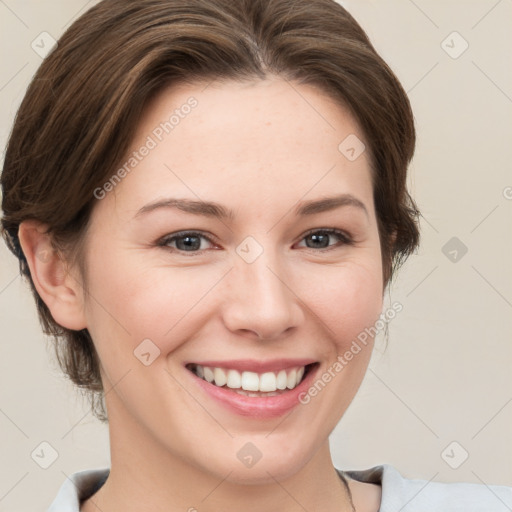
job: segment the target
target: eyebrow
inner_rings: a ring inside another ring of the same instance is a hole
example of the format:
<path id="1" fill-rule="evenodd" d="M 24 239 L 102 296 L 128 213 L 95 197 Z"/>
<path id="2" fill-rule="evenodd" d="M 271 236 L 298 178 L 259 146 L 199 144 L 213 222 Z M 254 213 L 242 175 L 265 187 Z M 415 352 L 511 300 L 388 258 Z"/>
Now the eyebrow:
<path id="1" fill-rule="evenodd" d="M 222 205 L 216 202 L 187 199 L 165 198 L 148 204 L 139 209 L 133 218 L 135 218 L 147 213 L 160 209 L 177 209 L 187 213 L 214 218 L 223 219 L 227 219 L 233 221 L 235 217 L 234 211 L 226 208 Z M 294 210 L 296 216 L 307 216 L 333 210 L 342 207 L 350 206 L 355 207 L 361 210 L 369 217 L 368 210 L 363 202 L 351 194 L 343 194 L 319 199 L 300 202 Z"/>

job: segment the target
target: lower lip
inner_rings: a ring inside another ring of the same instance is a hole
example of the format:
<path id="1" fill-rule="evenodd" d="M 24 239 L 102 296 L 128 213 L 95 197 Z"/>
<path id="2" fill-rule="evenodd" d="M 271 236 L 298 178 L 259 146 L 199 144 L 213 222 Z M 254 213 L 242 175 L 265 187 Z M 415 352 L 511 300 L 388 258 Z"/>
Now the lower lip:
<path id="1" fill-rule="evenodd" d="M 273 396 L 251 397 L 239 394 L 226 388 L 222 388 L 210 383 L 199 377 L 189 370 L 187 371 L 202 390 L 203 390 L 212 398 L 233 412 L 239 415 L 264 419 L 278 417 L 288 412 L 300 403 L 299 396 L 308 389 L 318 370 L 319 365 L 317 364 L 311 368 L 303 380 L 296 388 L 285 391 L 279 395 Z"/>

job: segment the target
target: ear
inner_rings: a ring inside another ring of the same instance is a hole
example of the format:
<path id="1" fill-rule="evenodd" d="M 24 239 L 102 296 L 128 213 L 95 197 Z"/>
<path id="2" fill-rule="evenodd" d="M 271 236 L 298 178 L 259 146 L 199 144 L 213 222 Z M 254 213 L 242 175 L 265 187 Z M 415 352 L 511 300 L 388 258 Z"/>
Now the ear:
<path id="1" fill-rule="evenodd" d="M 26 220 L 20 224 L 18 232 L 21 247 L 27 261 L 35 288 L 49 309 L 54 320 L 63 327 L 74 330 L 80 330 L 87 327 L 84 312 L 84 292 L 81 282 L 69 272 L 68 265 L 57 251 L 51 246 L 50 236 L 46 234 L 47 226 L 35 220 Z"/>

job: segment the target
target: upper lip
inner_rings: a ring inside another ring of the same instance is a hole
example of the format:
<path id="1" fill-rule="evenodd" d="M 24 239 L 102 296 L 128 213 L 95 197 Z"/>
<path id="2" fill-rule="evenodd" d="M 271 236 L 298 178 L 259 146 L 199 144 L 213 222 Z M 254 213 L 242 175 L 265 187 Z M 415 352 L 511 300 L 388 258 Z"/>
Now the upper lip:
<path id="1" fill-rule="evenodd" d="M 205 367 L 213 367 L 236 370 L 240 372 L 247 371 L 258 373 L 272 372 L 295 367 L 301 367 L 318 362 L 316 360 L 303 358 L 286 358 L 288 359 L 260 360 L 261 361 L 250 359 L 224 360 L 192 361 L 186 362 L 184 366 L 195 364 Z"/>

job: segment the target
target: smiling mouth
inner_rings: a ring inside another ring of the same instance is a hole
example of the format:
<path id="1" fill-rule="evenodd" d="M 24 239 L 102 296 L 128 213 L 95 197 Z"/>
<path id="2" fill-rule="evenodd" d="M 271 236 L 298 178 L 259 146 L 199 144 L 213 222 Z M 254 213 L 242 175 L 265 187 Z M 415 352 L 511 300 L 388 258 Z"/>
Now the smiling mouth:
<path id="1" fill-rule="evenodd" d="M 194 363 L 186 364 L 186 368 L 200 378 L 213 385 L 230 390 L 242 395 L 258 397 L 267 396 L 276 396 L 286 392 L 295 388 L 301 383 L 311 370 L 320 363 L 315 363 L 283 369 L 279 371 L 258 373 L 249 371 L 241 371 L 225 368 L 204 366 Z"/>

